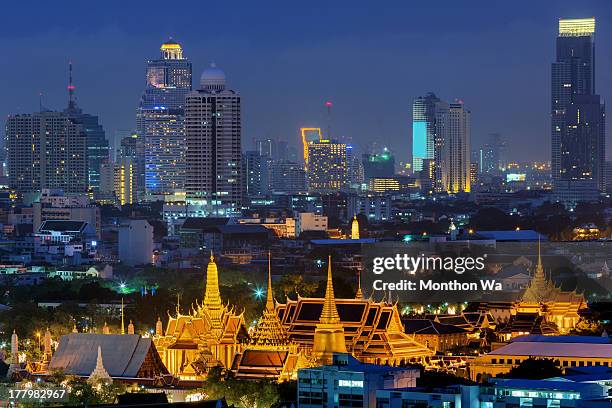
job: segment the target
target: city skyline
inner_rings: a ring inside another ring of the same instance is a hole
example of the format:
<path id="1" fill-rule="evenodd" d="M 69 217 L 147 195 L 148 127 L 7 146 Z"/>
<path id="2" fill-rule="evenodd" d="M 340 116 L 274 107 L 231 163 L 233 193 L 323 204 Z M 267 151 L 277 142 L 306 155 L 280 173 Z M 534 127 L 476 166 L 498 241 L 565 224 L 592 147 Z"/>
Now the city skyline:
<path id="1" fill-rule="evenodd" d="M 48 30 L 40 46 L 55 38 L 63 51 L 47 55 L 56 45 L 21 60 L 32 66 L 46 56 L 45 71 L 28 80 L 20 78 L 30 72 L 17 61 L 7 68 L 5 78 L 16 78 L 5 87 L 8 98 L 3 98 L 0 107 L 2 115 L 35 111 L 38 104 L 38 91 L 42 90 L 44 106 L 58 110 L 65 105 L 66 62 L 74 61 L 77 102 L 86 111 L 99 117 L 110 140 L 118 130 L 132 130 L 135 126 L 133 114 L 142 91 L 142 76 L 146 63 L 161 42 L 171 36 L 181 43 L 193 62 L 196 77 L 213 60 L 232 78 L 231 87 L 240 90 L 244 98 L 243 150 L 248 150 L 252 140 L 270 137 L 286 140 L 298 148 L 300 126 L 317 126 L 327 130 L 328 120 L 324 102 L 332 99 L 333 137 L 347 136 L 362 151 L 371 138 L 390 148 L 399 161 L 409 161 L 411 151 L 411 106 L 413 98 L 430 91 L 449 101 L 461 96 L 473 113 L 472 128 L 473 148 L 482 144 L 488 133 L 499 132 L 507 140 L 510 158 L 549 160 L 549 63 L 554 60 L 554 41 L 558 18 L 596 16 L 598 23 L 596 36 L 598 92 L 605 99 L 610 88 L 610 56 L 604 51 L 611 42 L 610 13 L 601 2 L 591 2 L 581 7 L 535 5 L 531 15 L 518 16 L 515 7 L 495 25 L 478 20 L 489 8 L 460 10 L 457 16 L 474 24 L 461 27 L 449 25 L 451 9 L 441 12 L 426 44 L 418 42 L 419 23 L 414 18 L 434 12 L 426 7 L 409 9 L 393 7 L 374 14 L 368 27 L 357 29 L 365 11 L 357 7 L 349 13 L 353 20 L 343 22 L 335 9 L 321 19 L 328 23 L 316 34 L 305 24 L 303 32 L 290 31 L 286 39 L 277 39 L 269 29 L 250 37 L 247 29 L 239 30 L 231 36 L 196 36 L 189 16 L 174 17 L 159 30 L 147 30 L 148 36 L 135 34 L 119 16 L 114 20 L 104 12 L 89 25 L 66 33 L 60 22 L 51 28 L 43 23 L 27 36 L 15 26 L 6 36 L 9 55 L 20 55 L 13 47 Z M 368 38 L 358 49 L 341 47 L 345 35 Z M 321 61 L 320 70 L 307 70 L 300 64 L 306 57 Z M 99 71 L 99 59 L 109 55 L 106 47 L 113 47 L 118 58 L 105 61 L 105 70 Z M 259 56 L 245 51 L 245 41 L 258 41 Z M 457 63 L 456 72 L 443 76 L 440 67 L 452 61 Z M 451 32 L 460 45 L 439 47 Z M 289 15 L 279 25 L 305 20 L 305 15 Z M 508 104 L 489 103 L 495 92 L 503 94 Z M 520 83 L 526 84 L 532 96 L 526 100 L 518 88 Z M 299 39 L 307 35 L 315 40 L 313 46 L 305 46 Z M 344 59 L 332 55 L 332 49 L 339 46 L 344 50 Z M 67 47 L 65 43 L 81 31 L 83 38 Z M 369 52 L 372 58 L 355 63 L 358 54 Z M 507 81 L 500 89 L 492 89 L 491 84 Z M 476 32 L 485 29 L 490 36 L 475 36 Z M 518 46 L 528 36 L 530 47 Z M 383 78 L 385 85 L 380 88 L 377 78 Z M 79 13 L 78 6 L 66 13 Z M 407 18 L 403 25 L 398 21 L 400 16 Z M 521 149 L 534 139 L 527 151 Z M 83 47 L 88 38 L 92 47 Z M 111 79 L 116 88 L 106 86 Z M 117 62 L 122 62 L 120 77 Z M 296 55 L 303 48 L 309 52 Z M 3 30 L 12 28 L 10 22 Z M 611 149 L 608 142 L 607 158 Z"/>

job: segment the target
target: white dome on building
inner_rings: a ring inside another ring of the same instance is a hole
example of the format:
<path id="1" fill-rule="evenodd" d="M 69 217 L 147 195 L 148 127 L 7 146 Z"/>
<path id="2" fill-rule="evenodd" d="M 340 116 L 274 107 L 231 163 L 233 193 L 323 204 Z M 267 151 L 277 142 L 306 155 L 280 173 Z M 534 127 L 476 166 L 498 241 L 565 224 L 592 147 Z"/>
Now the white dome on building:
<path id="1" fill-rule="evenodd" d="M 202 89 L 209 90 L 214 90 L 219 91 L 225 89 L 226 78 L 225 73 L 220 69 L 215 66 L 217 64 L 211 63 L 210 67 L 204 70 L 201 75 L 200 80 L 200 84 Z"/>

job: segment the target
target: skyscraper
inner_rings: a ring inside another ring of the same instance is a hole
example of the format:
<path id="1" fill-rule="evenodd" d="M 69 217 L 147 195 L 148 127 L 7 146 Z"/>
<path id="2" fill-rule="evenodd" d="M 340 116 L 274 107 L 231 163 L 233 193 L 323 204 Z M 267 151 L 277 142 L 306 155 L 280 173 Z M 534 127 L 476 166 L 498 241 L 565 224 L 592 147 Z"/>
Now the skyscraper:
<path id="1" fill-rule="evenodd" d="M 560 19 L 558 36 L 556 42 L 556 59 L 551 68 L 551 127 L 552 157 L 551 164 L 553 181 L 555 189 L 570 189 L 583 190 L 588 187 L 600 190 L 604 189 L 603 173 L 605 145 L 605 110 L 599 96 L 595 92 L 595 50 L 594 46 L 595 18 Z M 566 191 L 563 196 L 569 197 Z"/>
<path id="2" fill-rule="evenodd" d="M 350 148 L 346 144 L 324 139 L 308 143 L 308 160 L 307 169 L 309 190 L 313 192 L 326 193 L 342 191 L 348 188 L 349 165 L 348 158 Z"/>
<path id="3" fill-rule="evenodd" d="M 201 74 L 200 89 L 187 95 L 185 107 L 186 149 L 186 197 L 190 215 L 197 216 L 212 214 L 222 216 L 240 213 L 242 195 L 241 170 L 241 98 L 237 91 L 226 89 L 226 78 L 224 72 L 212 65 Z"/>
<path id="4" fill-rule="evenodd" d="M 498 175 L 505 166 L 505 151 L 506 145 L 499 133 L 492 133 L 488 135 L 487 141 L 477 152 L 477 160 L 479 168 L 479 172 L 494 175 Z"/>
<path id="5" fill-rule="evenodd" d="M 417 97 L 413 103 L 413 171 L 420 174 L 424 183 L 426 176 L 430 175 L 433 179 L 425 184 L 431 185 L 437 191 L 443 191 L 441 162 L 442 164 L 442 148 L 448 117 L 448 103 L 441 100 L 433 93 L 429 93 L 424 97 Z"/>
<path id="6" fill-rule="evenodd" d="M 170 38 L 160 46 L 160 59 L 147 61 L 147 66 L 145 87 L 137 113 L 137 128 L 144 144 L 144 158 L 135 158 L 135 164 L 140 173 L 141 183 L 144 182 L 147 198 L 150 199 L 184 190 L 185 142 L 184 115 L 185 96 L 192 90 L 192 63 L 184 57 L 181 45 Z"/>
<path id="7" fill-rule="evenodd" d="M 442 149 L 442 181 L 445 191 L 451 193 L 466 192 L 470 192 L 470 157 L 471 153 L 470 144 L 470 111 L 466 109 L 462 101 L 458 101 L 449 105 L 448 113 L 447 130 L 444 135 Z"/>
<path id="8" fill-rule="evenodd" d="M 35 193 L 47 188 L 52 189 L 62 189 L 65 193 L 82 194 L 88 193 L 87 154 L 87 144 L 82 125 L 63 112 L 44 111 L 31 114 L 15 115 L 9 116 L 6 123 L 6 142 L 9 182 L 9 187 L 21 193 Z"/>
<path id="9" fill-rule="evenodd" d="M 109 162 L 109 144 L 106 138 L 105 132 L 99 121 L 98 116 L 83 113 L 82 109 L 77 105 L 75 95 L 75 87 L 73 83 L 72 72 L 72 62 L 69 63 L 69 79 L 68 88 L 69 100 L 67 108 L 64 111 L 68 118 L 81 125 L 86 138 L 87 154 L 87 182 L 90 195 L 93 197 L 98 194 L 100 187 L 100 173 L 102 165 Z"/>
<path id="10" fill-rule="evenodd" d="M 261 156 L 258 151 L 247 151 L 243 154 L 242 161 L 243 170 L 242 171 L 243 191 L 246 197 L 244 198 L 261 196 L 265 193 L 267 189 L 265 184 L 266 180 L 266 158 Z"/>
<path id="11" fill-rule="evenodd" d="M 301 136 L 301 140 L 303 147 L 303 156 L 304 162 L 307 166 L 309 160 L 308 145 L 312 142 L 316 142 L 322 139 L 322 134 L 320 128 L 301 128 L 300 131 Z"/>

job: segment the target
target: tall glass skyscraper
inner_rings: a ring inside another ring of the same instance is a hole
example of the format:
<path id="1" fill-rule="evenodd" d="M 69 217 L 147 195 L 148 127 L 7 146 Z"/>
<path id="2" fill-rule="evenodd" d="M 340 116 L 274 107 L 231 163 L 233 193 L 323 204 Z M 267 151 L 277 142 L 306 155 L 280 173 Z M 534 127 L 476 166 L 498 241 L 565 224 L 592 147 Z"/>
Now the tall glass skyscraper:
<path id="1" fill-rule="evenodd" d="M 604 190 L 603 174 L 605 149 L 605 110 L 599 96 L 595 92 L 595 50 L 594 46 L 595 18 L 559 19 L 559 31 L 556 43 L 556 61 L 551 64 L 551 110 L 552 174 L 555 190 L 560 189 L 582 191 L 589 185 L 594 189 Z"/>
<path id="2" fill-rule="evenodd" d="M 192 90 L 192 63 L 184 57 L 181 45 L 175 41 L 170 39 L 160 46 L 160 59 L 147 61 L 145 89 L 137 113 L 137 132 L 144 137 L 140 138 L 144 143 L 144 158 L 135 161 L 141 181 L 138 185 L 144 185 L 147 199 L 154 199 L 184 190 L 185 166 L 185 145 L 184 108 L 186 95 Z"/>
<path id="3" fill-rule="evenodd" d="M 413 104 L 413 172 L 418 173 L 424 171 L 432 177 L 431 183 L 435 190 L 440 191 L 444 189 L 442 181 L 442 170 L 440 166 L 442 162 L 442 148 L 447 125 L 448 115 L 448 103 L 439 99 L 434 93 L 429 93 L 425 96 L 416 98 Z"/>
<path id="4" fill-rule="evenodd" d="M 74 93 L 76 88 L 73 84 L 72 75 L 72 62 L 69 65 L 69 81 L 68 88 L 69 100 L 67 108 L 64 110 L 64 114 L 76 123 L 80 124 L 85 135 L 87 150 L 87 182 L 89 194 L 94 198 L 98 194 L 100 187 L 100 175 L 101 167 L 109 161 L 109 144 L 102 126 L 99 122 L 98 116 L 83 113 L 82 109 L 77 105 Z"/>

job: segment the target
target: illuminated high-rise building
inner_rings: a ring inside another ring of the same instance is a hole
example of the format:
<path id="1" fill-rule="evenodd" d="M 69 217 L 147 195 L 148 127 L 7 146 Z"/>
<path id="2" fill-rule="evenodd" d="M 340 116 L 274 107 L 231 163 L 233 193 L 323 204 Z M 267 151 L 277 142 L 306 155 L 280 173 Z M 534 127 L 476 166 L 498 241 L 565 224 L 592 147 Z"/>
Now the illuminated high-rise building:
<path id="1" fill-rule="evenodd" d="M 185 98 L 192 88 L 192 66 L 190 61 L 184 57 L 181 45 L 170 38 L 160 46 L 160 59 L 147 61 L 145 88 L 137 112 L 137 131 L 142 137 L 144 156 L 141 160 L 137 159 L 135 163 L 140 180 L 139 184 L 144 184 L 147 199 L 156 199 L 164 195 L 176 193 L 184 189 L 185 147 L 184 110 Z"/>
<path id="2" fill-rule="evenodd" d="M 145 184 L 147 199 L 151 199 L 157 196 L 175 193 L 184 190 L 185 164 L 185 139 L 184 112 L 180 109 L 160 109 L 147 111 L 144 123 L 145 147 Z"/>
<path id="3" fill-rule="evenodd" d="M 75 88 L 72 78 L 72 62 L 69 65 L 69 81 L 68 88 L 69 100 L 68 105 L 64 112 L 67 116 L 75 122 L 81 125 L 86 138 L 87 154 L 87 181 L 89 192 L 92 197 L 98 195 L 100 189 L 101 167 L 109 161 L 109 144 L 106 138 L 105 132 L 102 126 L 99 122 L 98 116 L 83 113 L 82 109 L 77 105 L 75 95 Z"/>
<path id="4" fill-rule="evenodd" d="M 588 188 L 600 191 L 604 189 L 605 121 L 605 110 L 600 98 L 595 91 L 595 47 L 594 43 L 595 25 L 595 18 L 560 19 L 556 47 L 556 59 L 551 68 L 551 129 L 552 155 L 551 166 L 554 189 L 582 191 Z M 563 194 L 566 198 L 572 195 L 565 191 Z M 580 200 L 579 194 L 574 194 L 576 201 Z"/>
<path id="5" fill-rule="evenodd" d="M 9 184 L 10 188 L 22 193 L 34 193 L 39 192 L 43 189 L 60 189 L 69 194 L 84 194 L 88 192 L 87 155 L 87 142 L 82 125 L 65 113 L 59 112 L 43 111 L 31 114 L 13 115 L 8 117 L 5 130 Z"/>
<path id="6" fill-rule="evenodd" d="M 114 167 L 114 194 L 119 204 L 124 205 L 129 205 L 137 202 L 136 187 L 137 189 L 136 175 L 137 177 L 136 169 L 137 167 L 135 161 L 132 157 L 126 156 L 118 159 Z"/>
<path id="7" fill-rule="evenodd" d="M 334 141 L 325 139 L 317 141 L 311 142 L 307 145 L 308 149 L 308 162 L 307 167 L 308 183 L 309 191 L 314 192 L 325 193 L 343 191 L 348 188 L 349 165 L 348 158 L 350 146 Z"/>
<path id="8" fill-rule="evenodd" d="M 160 46 L 160 58 L 147 61 L 145 90 L 141 98 L 140 108 L 145 109 L 152 109 L 156 107 L 163 107 L 167 109 L 183 109 L 186 95 L 192 90 L 192 65 L 190 61 L 183 56 L 182 46 L 171 38 Z"/>
<path id="9" fill-rule="evenodd" d="M 186 198 L 190 211 L 190 215 L 197 216 L 213 215 L 226 216 L 240 213 L 242 196 L 241 169 L 241 98 L 238 92 L 226 88 L 226 78 L 224 72 L 212 64 L 210 68 L 203 71 L 200 82 L 200 89 L 189 94 L 186 99 L 185 110 L 186 144 Z"/>
<path id="10" fill-rule="evenodd" d="M 442 183 L 444 187 L 444 191 L 451 193 L 470 192 L 470 161 L 471 157 L 470 138 L 470 111 L 466 109 L 462 101 L 449 104 L 448 115 L 447 128 L 442 139 L 442 159 L 440 165 L 442 169 Z"/>
<path id="11" fill-rule="evenodd" d="M 271 190 L 276 193 L 296 194 L 306 192 L 306 174 L 303 165 L 297 163 L 283 160 L 272 163 L 271 174 Z"/>
<path id="12" fill-rule="evenodd" d="M 303 156 L 304 162 L 307 166 L 309 160 L 309 156 L 308 145 L 313 142 L 319 142 L 322 138 L 321 128 L 300 128 L 301 141 L 303 146 Z"/>
<path id="13" fill-rule="evenodd" d="M 419 175 L 426 185 L 430 185 L 437 191 L 443 191 L 445 187 L 442 182 L 442 147 L 448 119 L 448 103 L 439 99 L 434 93 L 429 93 L 425 96 L 416 98 L 413 104 L 413 155 L 412 168 L 414 173 Z M 428 175 L 432 178 L 427 179 Z"/>

